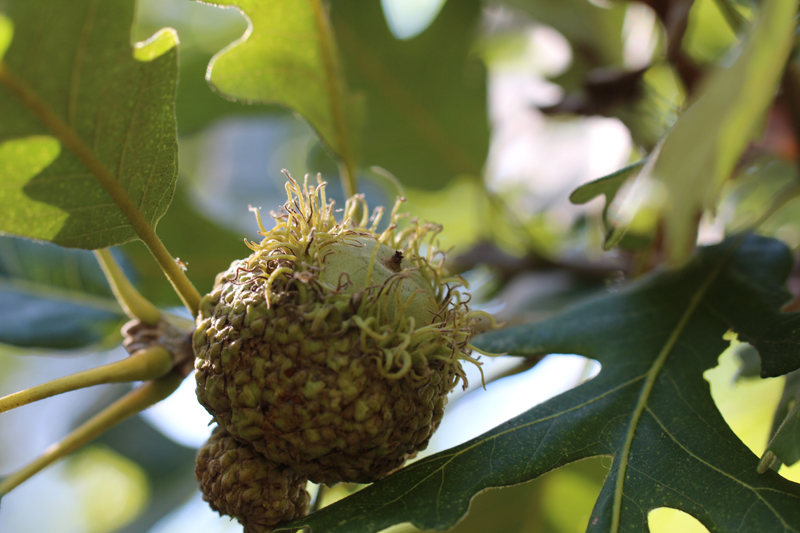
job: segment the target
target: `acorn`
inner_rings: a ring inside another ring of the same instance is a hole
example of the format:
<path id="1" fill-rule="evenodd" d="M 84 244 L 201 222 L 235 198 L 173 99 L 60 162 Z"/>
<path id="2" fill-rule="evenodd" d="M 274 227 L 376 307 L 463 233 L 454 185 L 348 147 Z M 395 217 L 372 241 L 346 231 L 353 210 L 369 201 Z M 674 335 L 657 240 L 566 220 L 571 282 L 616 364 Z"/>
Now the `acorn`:
<path id="1" fill-rule="evenodd" d="M 298 475 L 288 467 L 269 461 L 248 444 L 239 442 L 221 427 L 216 427 L 208 441 L 198 452 L 195 472 L 204 498 L 214 511 L 237 518 L 244 527 L 244 533 L 266 533 L 279 524 L 304 516 L 308 512 L 310 500 L 309 494 L 306 490 L 307 479 Z"/>
<path id="2" fill-rule="evenodd" d="M 386 229 L 378 230 L 385 209 L 377 208 L 371 215 L 361 194 L 348 200 L 338 221 L 333 202 L 326 199 L 324 183 L 300 185 L 290 177 L 286 185 L 288 200 L 279 214 L 271 213 L 277 225 L 267 232 L 256 210 L 262 242 L 247 242 L 253 253 L 218 276 L 212 292 L 203 298 L 193 339 L 198 399 L 220 425 L 241 442 L 247 443 L 269 460 L 285 465 L 316 483 L 372 482 L 395 470 L 424 447 L 441 421 L 448 394 L 458 383 L 467 384 L 461 361 L 473 361 L 469 339 L 480 312 L 468 310 L 469 295 L 460 290 L 465 283 L 460 277 L 447 277 L 443 271 L 444 254 L 437 250 L 435 239 L 442 227 L 397 214 L 403 198 L 397 200 Z"/>

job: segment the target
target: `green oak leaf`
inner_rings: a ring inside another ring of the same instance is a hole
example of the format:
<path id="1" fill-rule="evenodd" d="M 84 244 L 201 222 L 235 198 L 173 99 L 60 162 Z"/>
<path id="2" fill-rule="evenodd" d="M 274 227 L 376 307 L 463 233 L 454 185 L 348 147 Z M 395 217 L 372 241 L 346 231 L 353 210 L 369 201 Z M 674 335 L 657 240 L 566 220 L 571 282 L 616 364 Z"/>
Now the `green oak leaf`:
<path id="1" fill-rule="evenodd" d="M 134 0 L 103 1 L 16 0 L 2 4 L 13 27 L 13 37 L 0 65 L 0 168 L 4 182 L 0 192 L 0 232 L 50 241 L 66 247 L 101 248 L 133 240 L 146 229 L 152 230 L 171 202 L 177 171 L 177 145 L 174 106 L 177 72 L 176 34 L 170 30 L 162 30 L 146 42 L 132 46 L 129 39 L 135 6 Z"/>
<path id="2" fill-rule="evenodd" d="M 349 85 L 364 95 L 366 114 L 362 144 L 363 158 L 366 164 L 379 166 L 394 174 L 404 185 L 425 189 L 441 189 L 460 175 L 480 176 L 488 153 L 489 133 L 487 102 L 486 69 L 475 52 L 475 39 L 482 16 L 482 3 L 477 0 L 446 2 L 430 26 L 414 38 L 402 40 L 393 37 L 379 1 L 336 0 L 331 3 L 331 20 L 338 40 Z"/>
<path id="3" fill-rule="evenodd" d="M 640 250 L 652 246 L 651 220 L 659 214 L 642 209 L 637 213 L 637 217 L 631 222 L 624 236 L 615 232 L 613 223 L 608 217 L 608 212 L 619 191 L 625 183 L 636 177 L 648 159 L 643 159 L 605 176 L 582 185 L 573 191 L 569 198 L 573 204 L 582 205 L 601 195 L 605 196 L 605 204 L 602 214 L 603 225 L 606 232 L 606 239 L 603 244 L 603 249 L 608 250 L 617 245 L 626 250 Z M 642 234 L 638 232 L 638 228 L 643 228 Z M 609 239 L 616 236 L 616 240 Z"/>
<path id="4" fill-rule="evenodd" d="M 473 51 L 474 36 L 481 16 L 481 3 L 477 0 L 447 3 L 428 29 L 412 39 L 399 41 L 390 31 L 379 2 L 337 0 L 330 5 L 330 20 L 341 50 L 337 49 L 317 0 L 258 2 L 251 0 L 229 0 L 223 3 L 240 7 L 251 20 L 251 31 L 215 56 L 210 66 L 209 81 L 221 94 L 247 102 L 270 103 L 287 106 L 305 118 L 316 130 L 325 144 L 348 164 L 357 165 L 359 160 L 385 168 L 407 186 L 439 190 L 459 174 L 480 175 L 488 151 L 489 137 L 486 104 L 486 70 Z M 351 95 L 348 85 L 358 92 Z"/>
<path id="5" fill-rule="evenodd" d="M 596 455 L 611 457 L 611 466 L 586 529 L 593 532 L 647 532 L 647 512 L 658 507 L 678 508 L 694 516 L 713 533 L 751 531 L 800 532 L 800 487 L 772 471 L 757 474 L 758 459 L 735 435 L 716 408 L 703 372 L 717 365 L 718 356 L 729 345 L 722 337 L 731 327 L 740 333 L 763 320 L 759 315 L 786 293 L 782 286 L 791 267 L 791 255 L 782 243 L 750 234 L 702 250 L 684 268 L 661 273 L 618 292 L 591 300 L 544 321 L 486 333 L 473 341 L 480 349 L 536 357 L 551 353 L 577 353 L 600 361 L 603 370 L 594 378 L 461 445 L 423 459 L 345 499 L 275 531 L 308 527 L 328 533 L 369 533 L 406 521 L 421 529 L 447 529 L 467 513 L 471 498 L 485 489 L 523 483 L 566 464 Z M 798 354 L 771 355 L 790 358 L 800 365 Z M 792 335 L 790 330 L 775 334 Z"/>
<path id="6" fill-rule="evenodd" d="M 569 198 L 570 202 L 576 205 L 583 205 L 601 195 L 605 196 L 605 206 L 603 212 L 603 216 L 604 222 L 606 222 L 608 209 L 616 196 L 619 190 L 628 179 L 636 176 L 644 164 L 646 160 L 641 160 L 605 176 L 596 179 L 582 185 L 575 189 L 571 194 Z"/>
<path id="7" fill-rule="evenodd" d="M 667 261 L 678 266 L 690 258 L 696 239 L 697 221 L 703 210 L 714 206 L 720 189 L 729 178 L 739 158 L 753 135 L 773 97 L 794 40 L 797 6 L 795 0 L 765 0 L 761 6 L 758 20 L 750 29 L 732 64 L 711 74 L 691 106 L 687 109 L 649 157 L 648 162 L 627 190 L 619 193 L 622 200 L 613 206 L 609 214 L 616 224 L 609 241 L 616 243 L 641 210 L 657 210 L 663 219 Z M 660 217 L 649 217 L 652 222 L 649 230 L 654 231 Z"/>
<path id="8" fill-rule="evenodd" d="M 0 302 L 0 342 L 16 346 L 52 349 L 74 349 L 101 341 L 116 332 L 117 338 L 120 324 L 126 317 L 113 295 L 99 264 L 92 253 L 84 250 L 72 250 L 48 244 L 35 243 L 25 239 L 0 236 Z"/>
<path id="9" fill-rule="evenodd" d="M 348 91 L 339 61 L 338 53 L 324 7 L 320 0 L 273 0 L 266 2 L 255 0 L 222 0 L 213 3 L 239 7 L 250 20 L 250 28 L 242 37 L 214 56 L 208 68 L 207 79 L 217 91 L 228 97 L 251 103 L 271 103 L 289 107 L 307 120 L 331 150 L 349 164 L 357 160 L 356 134 L 359 130 L 360 112 L 358 99 Z"/>

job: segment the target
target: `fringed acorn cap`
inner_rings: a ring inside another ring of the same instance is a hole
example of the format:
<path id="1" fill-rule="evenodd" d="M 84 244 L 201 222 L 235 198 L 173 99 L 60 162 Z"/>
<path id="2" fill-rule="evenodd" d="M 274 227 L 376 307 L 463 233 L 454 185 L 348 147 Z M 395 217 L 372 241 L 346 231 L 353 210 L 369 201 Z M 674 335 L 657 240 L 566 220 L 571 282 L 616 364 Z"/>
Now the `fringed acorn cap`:
<path id="1" fill-rule="evenodd" d="M 467 383 L 460 361 L 473 361 L 469 339 L 478 313 L 467 308 L 469 297 L 460 291 L 463 280 L 443 274 L 444 255 L 434 245 L 441 226 L 420 223 L 397 213 L 402 199 L 395 204 L 387 229 L 378 231 L 384 209 L 378 208 L 371 215 L 361 195 L 347 201 L 340 221 L 336 220 L 333 202 L 326 201 L 324 184 L 299 186 L 291 177 L 287 185 L 288 199 L 281 213 L 272 215 L 277 225 L 268 232 L 259 221 L 262 243 L 247 243 L 254 253 L 219 275 L 213 291 L 202 300 L 194 340 L 198 399 L 233 436 L 248 443 L 271 460 L 287 465 L 316 483 L 371 482 L 384 476 L 425 447 L 441 419 L 447 395 L 459 382 Z"/>

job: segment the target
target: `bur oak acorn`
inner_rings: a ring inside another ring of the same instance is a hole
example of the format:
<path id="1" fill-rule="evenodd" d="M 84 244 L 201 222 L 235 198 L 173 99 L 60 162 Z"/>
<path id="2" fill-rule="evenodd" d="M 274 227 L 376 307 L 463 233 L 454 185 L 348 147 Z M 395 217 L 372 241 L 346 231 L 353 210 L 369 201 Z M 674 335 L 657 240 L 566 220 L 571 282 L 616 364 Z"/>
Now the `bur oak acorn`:
<path id="1" fill-rule="evenodd" d="M 446 277 L 443 268 L 444 254 L 437 250 L 435 240 L 442 227 L 397 214 L 403 199 L 398 199 L 385 229 L 380 230 L 383 207 L 370 214 L 362 195 L 348 199 L 338 221 L 333 202 L 326 199 L 324 183 L 300 185 L 290 178 L 287 184 L 288 199 L 281 212 L 272 215 L 277 225 L 267 231 L 258 219 L 262 241 L 248 243 L 253 253 L 218 276 L 213 291 L 202 299 L 193 340 L 198 400 L 234 439 L 247 444 L 270 461 L 290 467 L 293 472 L 316 483 L 371 482 L 386 476 L 425 447 L 441 420 L 449 391 L 467 380 L 460 361 L 473 361 L 469 339 L 478 314 L 469 310 L 459 277 Z"/>
<path id="2" fill-rule="evenodd" d="M 199 451 L 196 466 L 196 476 L 200 483 L 204 498 L 216 512 L 237 518 L 244 527 L 244 533 L 264 533 L 279 524 L 305 515 L 308 511 L 310 500 L 309 494 L 306 490 L 307 479 L 294 473 L 289 467 L 269 461 L 249 445 L 237 441 L 221 427 L 216 427 L 209 440 Z"/>

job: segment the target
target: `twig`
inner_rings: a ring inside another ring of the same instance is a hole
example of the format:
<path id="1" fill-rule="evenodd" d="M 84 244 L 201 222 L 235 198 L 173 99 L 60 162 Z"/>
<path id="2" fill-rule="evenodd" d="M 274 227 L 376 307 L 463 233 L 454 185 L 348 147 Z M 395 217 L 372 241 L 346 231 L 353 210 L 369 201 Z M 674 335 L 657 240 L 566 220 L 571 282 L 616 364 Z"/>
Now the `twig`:
<path id="1" fill-rule="evenodd" d="M 0 499 L 22 483 L 48 466 L 78 449 L 118 423 L 162 400 L 174 392 L 183 380 L 185 375 L 177 371 L 173 371 L 162 378 L 144 383 L 121 398 L 90 419 L 71 433 L 61 441 L 51 446 L 38 458 L 18 471 L 3 479 L 0 483 Z"/>
<path id="2" fill-rule="evenodd" d="M 159 378 L 168 373 L 173 367 L 173 361 L 172 354 L 160 346 L 153 346 L 139 351 L 123 360 L 56 379 L 46 383 L 21 391 L 0 398 L 0 413 L 47 398 L 60 394 L 96 385 L 114 383 L 138 381 L 145 381 Z"/>

